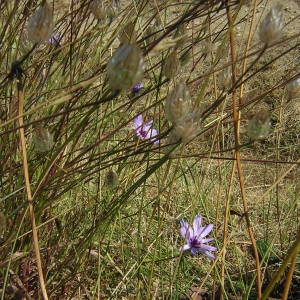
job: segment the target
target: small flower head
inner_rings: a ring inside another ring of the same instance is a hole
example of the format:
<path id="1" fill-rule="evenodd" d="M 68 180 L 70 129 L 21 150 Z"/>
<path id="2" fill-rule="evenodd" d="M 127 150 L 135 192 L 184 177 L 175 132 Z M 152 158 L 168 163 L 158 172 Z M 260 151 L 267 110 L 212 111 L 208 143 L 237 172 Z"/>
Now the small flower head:
<path id="1" fill-rule="evenodd" d="M 198 108 L 194 108 L 189 114 L 181 123 L 176 123 L 174 127 L 175 134 L 180 138 L 181 138 L 183 143 L 187 143 L 193 139 L 200 133 L 202 128 L 201 127 L 202 115 Z"/>
<path id="2" fill-rule="evenodd" d="M 141 92 L 144 85 L 144 83 L 142 82 L 140 82 L 136 84 L 131 90 L 132 94 L 135 95 L 139 94 Z"/>
<path id="3" fill-rule="evenodd" d="M 92 13 L 97 20 L 100 21 L 105 21 L 107 12 L 107 9 L 104 0 L 94 0 L 94 2 L 92 8 Z"/>
<path id="4" fill-rule="evenodd" d="M 141 81 L 145 68 L 144 58 L 143 57 L 140 48 L 135 44 L 124 44 L 114 52 L 113 56 L 109 60 L 107 64 L 107 68 L 108 82 L 111 89 L 115 90 L 130 89 L 136 84 Z"/>
<path id="5" fill-rule="evenodd" d="M 263 139 L 267 137 L 269 133 L 271 123 L 270 120 L 270 116 L 269 111 L 265 108 L 264 108 L 254 115 L 252 119 L 248 122 L 247 132 L 249 137 L 255 140 L 259 139 Z"/>
<path id="6" fill-rule="evenodd" d="M 274 43 L 280 39 L 282 35 L 283 31 L 284 24 L 282 20 L 282 5 L 278 3 L 276 6 L 274 6 L 266 16 L 260 25 L 259 32 L 259 34 L 261 41 L 265 44 L 269 45 Z"/>
<path id="7" fill-rule="evenodd" d="M 115 1 L 116 0 L 112 0 L 109 5 L 107 9 L 107 15 L 110 20 L 111 21 L 116 18 L 119 13 L 121 10 L 121 6 L 119 0 Z"/>
<path id="8" fill-rule="evenodd" d="M 218 250 L 215 247 L 205 244 L 214 240 L 214 238 L 204 238 L 211 232 L 213 228 L 213 223 L 203 227 L 201 227 L 202 220 L 201 216 L 196 215 L 193 222 L 193 229 L 183 218 L 180 222 L 181 226 L 180 231 L 181 236 L 187 241 L 183 248 L 183 252 L 184 251 L 190 251 L 192 255 L 196 255 L 198 252 L 202 253 L 206 257 L 212 259 L 216 258 L 211 252 Z M 178 250 L 181 251 L 182 247 Z"/>
<path id="9" fill-rule="evenodd" d="M 135 131 L 138 138 L 143 139 L 152 139 L 150 140 L 154 142 L 154 144 L 159 144 L 159 140 L 157 138 L 158 133 L 156 129 L 151 129 L 153 121 L 143 124 L 143 122 L 142 115 L 140 115 L 134 119 L 134 126 L 131 127 L 135 130 Z"/>
<path id="10" fill-rule="evenodd" d="M 109 171 L 106 175 L 104 185 L 104 187 L 111 189 L 113 189 L 117 187 L 118 185 L 118 178 L 117 174 L 113 171 Z"/>
<path id="11" fill-rule="evenodd" d="M 165 61 L 163 66 L 162 73 L 165 76 L 170 79 L 175 77 L 179 73 L 181 68 L 181 64 L 176 52 L 177 51 L 173 51 Z"/>
<path id="12" fill-rule="evenodd" d="M 49 133 L 49 131 L 42 126 L 40 125 L 36 128 L 33 140 L 34 144 L 38 151 L 43 152 L 45 152 L 51 150 L 53 147 L 54 146 L 53 135 Z"/>
<path id="13" fill-rule="evenodd" d="M 189 91 L 187 85 L 182 81 L 180 81 L 175 87 L 173 91 L 166 97 L 165 105 L 165 109 L 166 117 L 167 118 L 169 122 L 178 124 L 182 122 L 189 114 L 192 104 L 192 103 Z"/>
<path id="14" fill-rule="evenodd" d="M 286 96 L 288 101 L 289 101 L 296 98 L 300 96 L 300 77 L 297 79 L 296 79 L 288 84 L 287 83 L 286 90 Z"/>
<path id="15" fill-rule="evenodd" d="M 31 41 L 38 44 L 42 44 L 47 41 L 51 36 L 53 32 L 54 26 L 53 15 L 49 5 L 46 0 L 43 4 L 28 21 L 27 32 L 28 30 L 28 36 Z"/>

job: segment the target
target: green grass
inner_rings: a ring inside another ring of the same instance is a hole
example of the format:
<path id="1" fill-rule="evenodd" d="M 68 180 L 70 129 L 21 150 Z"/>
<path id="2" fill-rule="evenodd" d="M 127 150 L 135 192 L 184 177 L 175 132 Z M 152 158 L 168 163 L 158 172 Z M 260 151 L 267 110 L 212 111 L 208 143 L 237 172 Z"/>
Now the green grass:
<path id="1" fill-rule="evenodd" d="M 265 1 L 259 4 L 253 29 L 249 27 L 255 1 L 231 3 L 228 11 L 218 2 L 146 2 L 122 1 L 119 15 L 110 22 L 97 22 L 91 13 L 92 1 L 48 2 L 54 10 L 55 33 L 60 33 L 59 42 L 52 45 L 48 42 L 34 49 L 22 65 L 26 73 L 22 78 L 24 86 L 24 123 L 27 163 L 23 165 L 24 154 L 21 150 L 22 134 L 19 127 L 18 103 L 23 99 L 18 92 L 17 79 L 8 80 L 11 63 L 24 57 L 19 48 L 20 38 L 27 25 L 27 20 L 38 8 L 42 1 L 13 3 L 2 1 L 0 5 L 0 119 L 0 210 L 5 216 L 5 228 L 0 228 L 0 299 L 42 299 L 47 292 L 49 299 L 191 299 L 191 288 L 206 291 L 210 296 L 217 287 L 222 290 L 223 299 L 257 299 L 261 289 L 264 299 L 270 294 L 273 298 L 286 299 L 282 283 L 285 279 L 291 287 L 289 299 L 297 299 L 300 293 L 299 278 L 299 206 L 299 137 L 300 129 L 299 98 L 287 101 L 284 88 L 292 78 L 299 75 L 299 65 L 297 17 L 291 19 L 287 9 L 283 11 L 284 35 L 277 43 L 265 49 L 258 37 L 259 24 L 273 3 Z M 106 63 L 119 46 L 118 33 L 129 20 L 134 20 L 138 44 L 143 52 L 146 65 L 143 91 L 134 97 L 129 91 L 112 92 L 107 84 Z M 171 153 L 167 141 L 173 129 L 164 116 L 164 100 L 180 78 L 186 79 L 194 105 L 204 113 L 201 133 L 188 144 L 176 143 L 178 148 Z M 196 214 L 203 216 L 204 224 L 214 224 L 213 232 L 216 260 L 209 260 L 200 254 L 196 256 L 184 255 L 177 250 L 185 244 L 179 232 L 182 217 L 191 224 Z M 162 65 L 173 49 L 172 39 L 176 36 L 180 23 L 187 27 L 187 39 L 176 51 L 183 62 L 180 74 L 170 81 L 162 75 Z M 247 136 L 247 121 L 262 108 L 269 109 L 272 122 L 269 136 L 265 140 L 253 141 Z M 132 125 L 139 113 L 145 122 L 153 120 L 153 127 L 159 131 L 160 145 L 155 145 L 149 140 L 137 140 Z M 52 150 L 42 153 L 36 150 L 33 140 L 39 124 L 53 135 L 55 144 Z M 234 91 L 230 86 L 222 90 L 218 85 L 218 74 L 232 65 L 236 67 L 236 81 L 243 76 L 243 84 L 239 81 Z M 24 173 L 27 166 L 36 225 L 32 224 Z M 108 171 L 113 171 L 118 177 L 118 185 L 111 189 L 104 185 Z M 154 25 L 156 18 L 162 27 L 154 26 L 154 41 L 147 45 L 149 24 Z M 203 45 L 209 39 L 212 43 L 212 53 L 203 54 Z M 33 234 L 36 230 L 40 255 L 35 252 Z M 286 0 L 283 6 L 296 7 L 295 3 Z M 287 259 L 289 263 L 285 270 L 280 269 Z M 246 44 L 249 33 L 252 38 L 247 49 Z M 287 280 L 289 269 L 292 276 L 291 283 Z M 41 261 L 42 270 L 37 263 L 37 254 Z M 232 61 L 231 50 L 235 53 L 236 61 Z M 295 265 L 290 261 L 293 254 L 296 259 Z M 265 288 L 276 282 L 271 291 Z M 256 283 L 259 273 L 261 286 Z M 267 11 L 260 9 L 267 3 Z M 227 24 L 231 16 L 234 23 Z M 248 97 L 239 99 L 249 91 Z"/>

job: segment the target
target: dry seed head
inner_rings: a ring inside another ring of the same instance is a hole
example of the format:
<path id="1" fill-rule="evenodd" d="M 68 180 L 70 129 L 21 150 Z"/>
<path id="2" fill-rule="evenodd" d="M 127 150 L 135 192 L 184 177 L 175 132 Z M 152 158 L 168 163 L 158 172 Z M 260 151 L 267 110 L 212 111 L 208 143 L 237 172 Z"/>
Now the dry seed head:
<path id="1" fill-rule="evenodd" d="M 300 78 L 298 78 L 288 84 L 287 83 L 286 90 L 286 97 L 288 101 L 289 101 L 296 98 L 300 96 Z"/>
<path id="2" fill-rule="evenodd" d="M 163 66 L 162 73 L 165 76 L 170 79 L 175 77 L 180 72 L 181 66 L 180 60 L 178 59 L 176 51 L 173 51 L 165 61 Z"/>
<path id="3" fill-rule="evenodd" d="M 27 54 L 32 48 L 34 44 L 33 43 L 29 38 L 27 30 L 24 30 L 20 38 L 19 47 L 19 48 L 22 53 L 23 54 Z"/>
<path id="4" fill-rule="evenodd" d="M 274 43 L 280 39 L 282 35 L 283 31 L 284 24 L 282 20 L 282 4 L 278 3 L 276 4 L 265 17 L 261 24 L 260 23 L 259 34 L 260 38 L 263 43 L 268 45 Z"/>
<path id="5" fill-rule="evenodd" d="M 232 77 L 232 74 L 229 68 L 224 68 L 219 75 L 218 80 L 219 78 L 219 87 L 222 89 L 226 89 L 230 86 Z"/>
<path id="6" fill-rule="evenodd" d="M 4 214 L 2 214 L 4 213 L 0 211 L 0 232 L 1 234 L 2 230 L 5 230 L 6 226 L 6 219 Z"/>
<path id="7" fill-rule="evenodd" d="M 124 44 L 114 52 L 113 56 L 109 60 L 107 64 L 107 68 L 108 82 L 111 89 L 116 90 L 129 89 L 142 80 L 143 75 L 145 68 L 144 58 L 143 57 L 140 48 L 135 44 Z"/>
<path id="8" fill-rule="evenodd" d="M 255 140 L 259 139 L 263 139 L 267 137 L 269 133 L 271 123 L 270 120 L 270 116 L 269 112 L 266 108 L 262 108 L 258 113 L 256 113 L 248 123 L 247 132 L 249 137 Z"/>
<path id="9" fill-rule="evenodd" d="M 49 133 L 49 131 L 42 126 L 40 125 L 36 128 L 33 140 L 35 147 L 41 152 L 45 152 L 51 150 L 53 147 L 54 146 L 53 135 Z"/>
<path id="10" fill-rule="evenodd" d="M 52 34 L 54 28 L 53 15 L 48 3 L 45 1 L 43 5 L 35 13 L 32 17 L 29 18 L 28 23 L 27 29 L 28 33 L 28 36 L 31 41 L 38 44 L 42 44 L 47 41 L 48 41 Z"/>
<path id="11" fill-rule="evenodd" d="M 136 33 L 134 29 L 135 26 L 133 22 L 131 21 L 130 21 L 121 29 L 119 35 L 119 39 L 122 45 L 123 44 L 135 43 L 137 38 Z"/>
<path id="12" fill-rule="evenodd" d="M 173 90 L 166 98 L 165 104 L 165 108 L 166 118 L 167 118 L 169 122 L 178 124 L 180 123 L 189 115 L 192 104 L 192 103 L 189 91 L 187 85 L 182 81 L 177 84 Z"/>
<path id="13" fill-rule="evenodd" d="M 107 15 L 110 20 L 112 20 L 117 17 L 118 13 L 121 11 L 121 7 L 119 1 L 112 0 L 110 4 L 107 9 Z"/>
<path id="14" fill-rule="evenodd" d="M 104 1 L 102 0 L 94 0 L 93 6 L 92 9 L 92 13 L 97 20 L 100 20 L 105 21 L 106 17 L 107 9 Z"/>
<path id="15" fill-rule="evenodd" d="M 185 143 L 190 141 L 196 137 L 201 131 L 201 126 L 202 116 L 200 111 L 198 108 L 194 108 L 184 120 L 179 124 L 175 124 L 174 129 L 176 136 L 177 136 L 182 139 L 182 142 Z"/>

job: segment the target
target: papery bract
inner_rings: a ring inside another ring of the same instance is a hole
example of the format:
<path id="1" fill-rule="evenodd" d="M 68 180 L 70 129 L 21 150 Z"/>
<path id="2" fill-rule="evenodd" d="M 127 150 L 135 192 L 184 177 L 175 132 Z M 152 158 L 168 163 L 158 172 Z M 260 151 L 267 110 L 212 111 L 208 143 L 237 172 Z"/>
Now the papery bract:
<path id="1" fill-rule="evenodd" d="M 43 5 L 38 9 L 33 16 L 29 18 L 27 27 L 28 35 L 29 39 L 35 43 L 39 44 L 43 44 L 44 42 L 48 41 L 51 36 L 53 32 L 54 26 L 53 15 L 48 3 L 45 1 Z"/>

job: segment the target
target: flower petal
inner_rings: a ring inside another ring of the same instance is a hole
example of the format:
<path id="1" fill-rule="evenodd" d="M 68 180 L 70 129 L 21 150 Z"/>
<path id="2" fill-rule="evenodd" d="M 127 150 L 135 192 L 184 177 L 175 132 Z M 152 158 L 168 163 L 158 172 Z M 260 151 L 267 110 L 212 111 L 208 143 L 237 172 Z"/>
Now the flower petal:
<path id="1" fill-rule="evenodd" d="M 202 245 L 201 248 L 202 249 L 205 251 L 212 251 L 212 252 L 217 250 L 217 248 L 209 245 Z"/>
<path id="2" fill-rule="evenodd" d="M 140 115 L 138 116 L 134 119 L 134 126 L 135 128 L 133 129 L 139 129 L 139 127 L 141 127 L 143 119 L 142 121 L 142 115 Z"/>
<path id="3" fill-rule="evenodd" d="M 214 240 L 214 238 L 210 238 L 206 239 L 201 239 L 202 244 L 203 243 L 207 243 L 210 242 Z"/>
<path id="4" fill-rule="evenodd" d="M 214 259 L 215 257 L 213 254 L 208 251 L 204 250 L 205 249 L 200 249 L 199 252 L 203 254 L 205 256 L 210 259 Z"/>
<path id="5" fill-rule="evenodd" d="M 184 251 L 186 251 L 190 250 L 190 246 L 188 245 L 184 245 L 183 250 Z M 182 251 L 182 247 L 180 247 L 179 251 Z"/>
<path id="6" fill-rule="evenodd" d="M 193 226 L 195 234 L 196 235 L 198 235 L 198 231 L 201 229 L 202 217 L 198 215 L 196 215 L 193 222 Z"/>
<path id="7" fill-rule="evenodd" d="M 202 228 L 200 229 L 202 229 L 199 235 L 198 233 L 199 238 L 200 237 L 206 237 L 212 230 L 214 226 L 213 224 L 210 224 Z"/>

